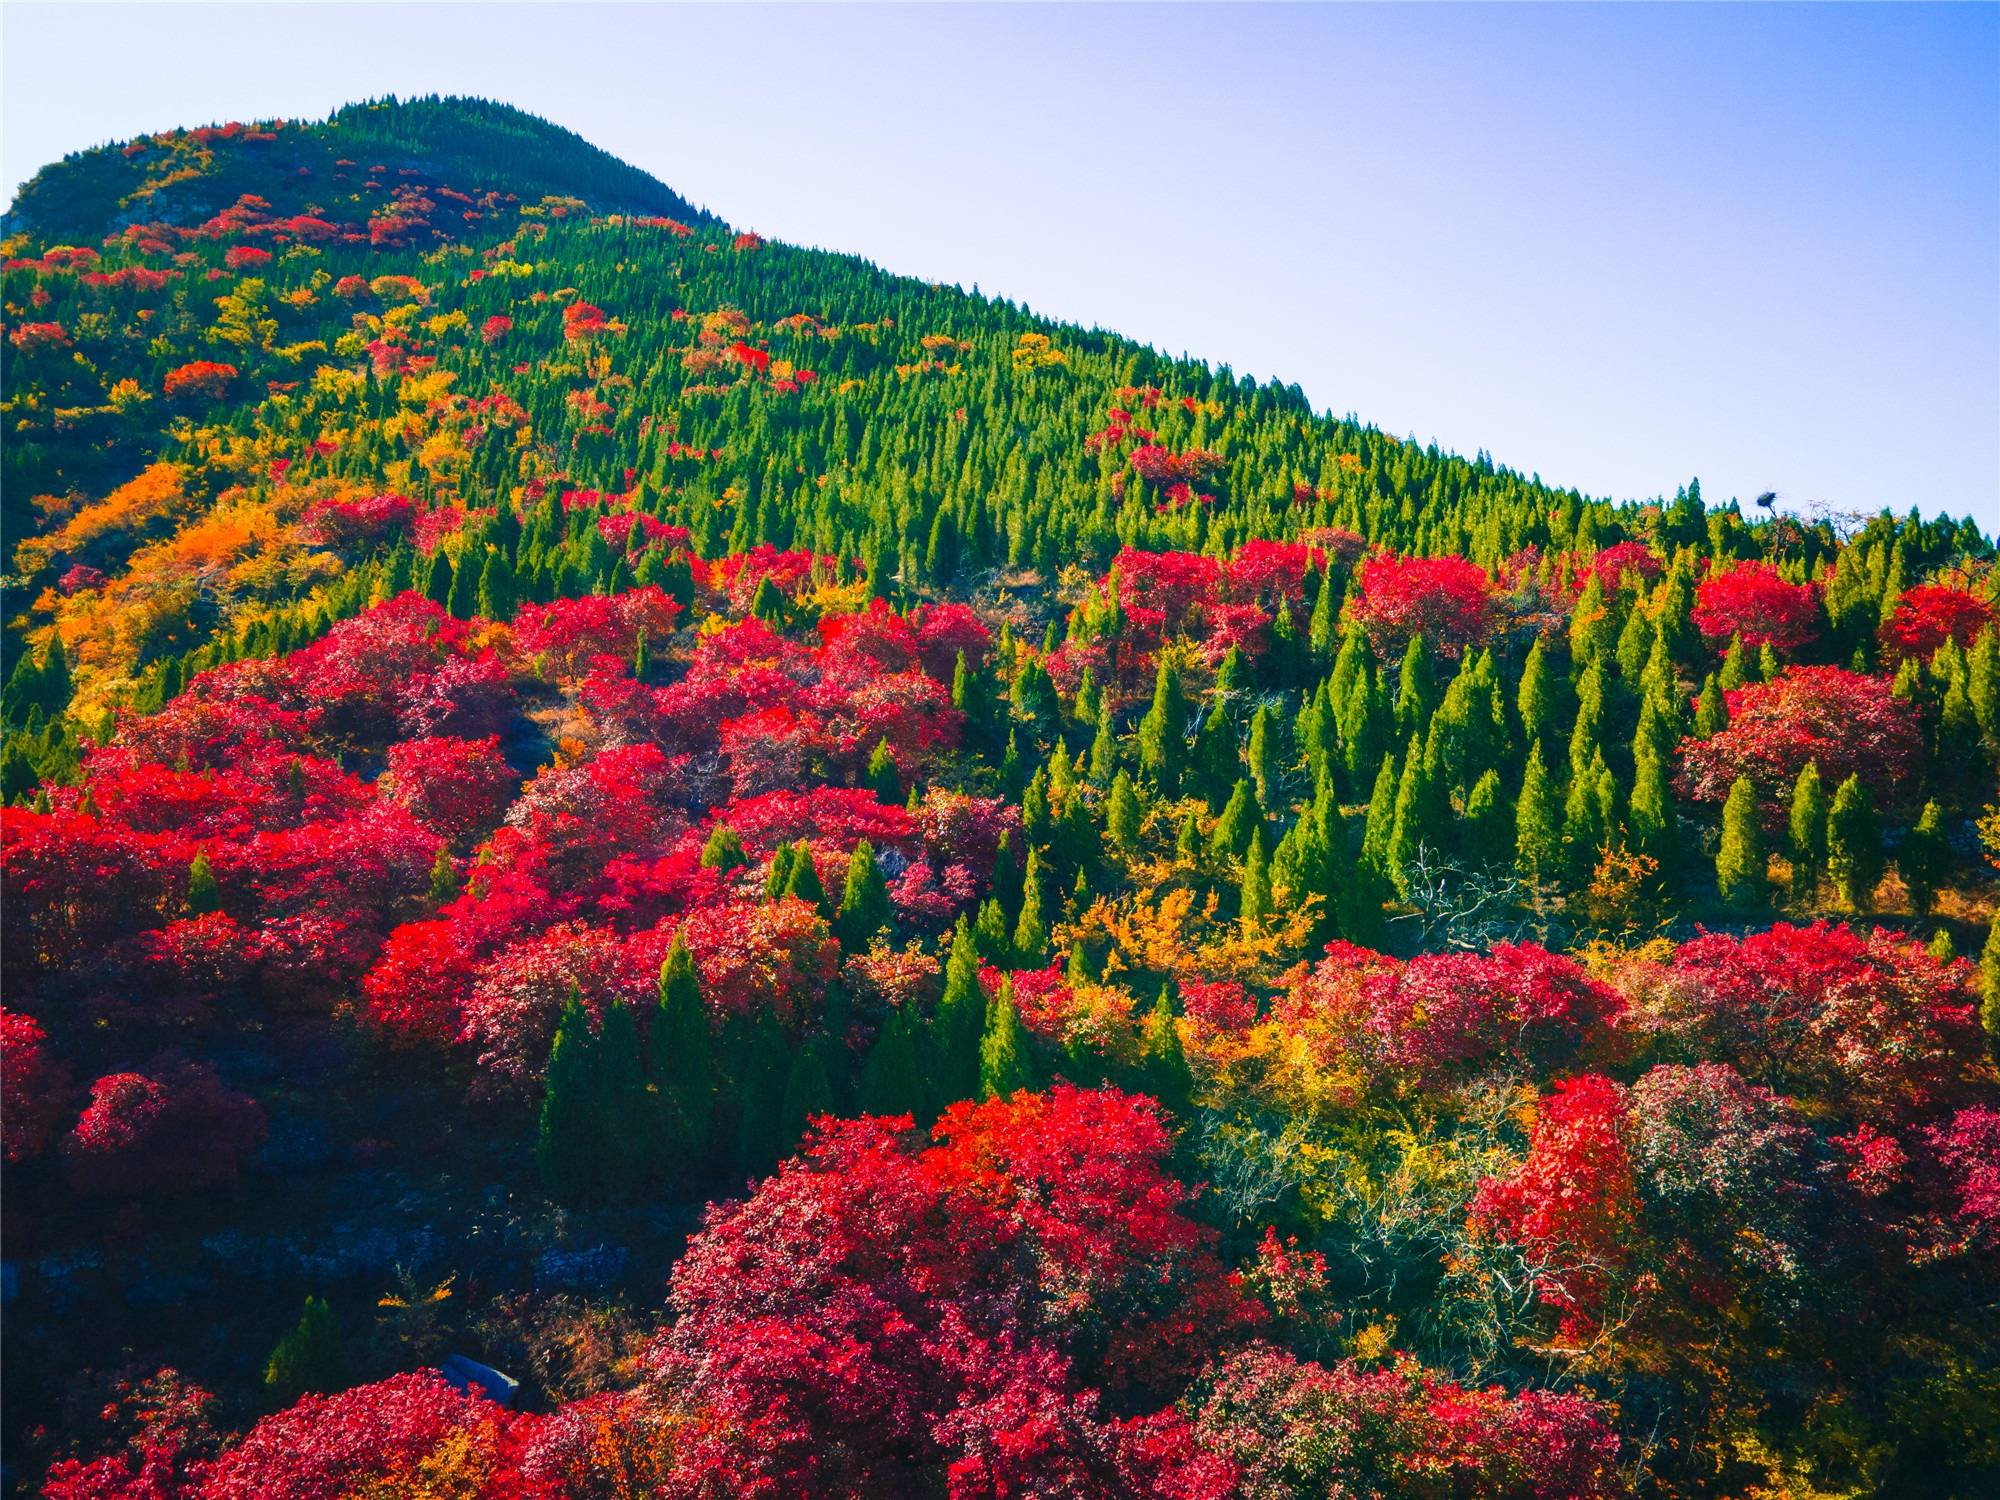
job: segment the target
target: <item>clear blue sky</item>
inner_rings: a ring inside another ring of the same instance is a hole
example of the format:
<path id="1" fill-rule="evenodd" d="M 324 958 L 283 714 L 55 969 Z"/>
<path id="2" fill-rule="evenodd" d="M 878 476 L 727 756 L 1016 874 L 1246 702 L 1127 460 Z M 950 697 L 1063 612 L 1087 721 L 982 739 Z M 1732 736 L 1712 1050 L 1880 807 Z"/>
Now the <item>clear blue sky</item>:
<path id="1" fill-rule="evenodd" d="M 859 252 L 894 270 L 968 284 L 1255 374 L 1297 381 L 1316 404 L 1620 499 L 1663 493 L 1698 474 L 1711 501 L 1776 488 L 1792 500 L 1972 513 L 2000 528 L 2000 8 L 1993 5 L 1105 7 L 7 6 L 3 11 L 5 191 L 62 152 L 174 124 L 309 114 L 379 92 L 472 92 L 512 102 L 569 126 L 731 221 L 787 240 Z"/>

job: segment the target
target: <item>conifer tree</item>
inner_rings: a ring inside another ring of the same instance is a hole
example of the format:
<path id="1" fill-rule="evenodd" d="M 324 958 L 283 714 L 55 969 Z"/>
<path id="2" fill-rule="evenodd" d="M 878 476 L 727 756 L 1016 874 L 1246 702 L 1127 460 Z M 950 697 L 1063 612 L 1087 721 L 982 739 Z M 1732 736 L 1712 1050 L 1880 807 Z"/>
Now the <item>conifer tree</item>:
<path id="1" fill-rule="evenodd" d="M 710 1032 L 694 959 L 684 940 L 678 934 L 662 967 L 649 1041 L 649 1074 L 658 1105 L 659 1127 L 656 1162 L 661 1174 L 670 1181 L 688 1183 L 703 1175 L 712 1145 L 715 1083 Z"/>
<path id="2" fill-rule="evenodd" d="M 1942 811 L 1935 800 L 1926 803 L 1917 822 L 1905 836 L 1897 854 L 1897 869 L 1906 888 L 1912 914 L 1921 917 L 1928 915 L 1949 862 L 1949 849 L 1944 836 Z"/>
<path id="3" fill-rule="evenodd" d="M 1742 911 L 1762 905 L 1765 897 L 1766 863 L 1754 787 L 1747 777 L 1736 778 L 1725 800 L 1716 865 L 1718 889 L 1724 904 Z"/>
<path id="4" fill-rule="evenodd" d="M 1857 776 L 1849 776 L 1837 789 L 1828 814 L 1829 869 L 1849 910 L 1863 914 L 1871 907 L 1873 894 L 1884 870 L 1881 834 L 1872 798 Z"/>
<path id="5" fill-rule="evenodd" d="M 453 618 L 464 620 L 472 618 L 477 611 L 480 578 L 483 561 L 468 548 L 453 571 L 452 582 L 446 606 Z"/>
<path id="6" fill-rule="evenodd" d="M 865 951 L 876 935 L 891 922 L 892 908 L 886 884 L 869 841 L 860 841 L 850 857 L 841 900 L 834 922 L 834 930 L 844 953 L 853 954 Z"/>
<path id="7" fill-rule="evenodd" d="M 187 913 L 192 917 L 200 917 L 220 911 L 222 906 L 220 889 L 205 852 L 198 851 L 189 865 L 186 894 Z"/>
<path id="8" fill-rule="evenodd" d="M 1480 776 L 1467 797 L 1464 824 L 1465 832 L 1464 849 L 1474 863 L 1489 867 L 1500 867 L 1511 863 L 1514 843 L 1514 818 L 1497 770 L 1488 769 Z"/>
<path id="9" fill-rule="evenodd" d="M 801 840 L 794 844 L 781 893 L 805 902 L 830 919 L 834 916 L 832 905 L 818 874 L 811 847 L 806 841 Z"/>
<path id="10" fill-rule="evenodd" d="M 1259 826 L 1253 829 L 1244 861 L 1244 871 L 1240 893 L 1240 918 L 1245 927 L 1255 930 L 1260 928 L 1273 909 L 1273 898 L 1263 828 Z"/>
<path id="11" fill-rule="evenodd" d="M 1003 982 L 999 992 L 988 1004 L 981 1037 L 978 1094 L 979 1099 L 1005 1098 L 1034 1085 L 1026 1054 L 1026 1040 L 1014 1005 L 1011 982 Z"/>
<path id="12" fill-rule="evenodd" d="M 1364 821 L 1361 849 L 1361 859 L 1379 874 L 1386 875 L 1389 845 L 1394 825 L 1394 814 L 1401 778 L 1397 757 L 1392 753 L 1385 758 L 1376 776 Z"/>
<path id="13" fill-rule="evenodd" d="M 1717 676 L 1711 673 L 1704 681 L 1697 702 L 1693 732 L 1700 738 L 1711 738 L 1728 725 L 1728 714 L 1722 687 Z"/>
<path id="14" fill-rule="evenodd" d="M 647 1088 L 636 1025 L 630 1006 L 615 998 L 605 1009 L 595 1049 L 597 1056 L 596 1145 L 602 1192 L 607 1199 L 625 1201 L 639 1195 L 658 1155 L 656 1107 Z"/>
<path id="15" fill-rule="evenodd" d="M 761 1177 L 769 1173 L 792 1142 L 785 1139 L 785 1112 L 792 1062 L 779 1021 L 769 1007 L 763 1007 L 740 1028 L 729 1092 L 737 1106 L 734 1164 L 738 1176 Z"/>
<path id="16" fill-rule="evenodd" d="M 1011 936 L 1014 955 L 1024 964 L 1037 964 L 1045 957 L 1049 938 L 1048 924 L 1043 911 L 1045 872 L 1039 850 L 1031 849 L 1024 874 L 1020 912 Z"/>
<path id="17" fill-rule="evenodd" d="M 1106 832 L 1113 846 L 1122 854 L 1128 857 L 1137 851 L 1140 837 L 1141 811 L 1138 799 L 1130 777 L 1121 770 L 1114 777 L 1105 804 Z"/>
<path id="18" fill-rule="evenodd" d="M 1979 961 L 1979 971 L 1983 994 L 1980 1016 L 1990 1052 L 2000 1057 L 2000 915 L 1991 922 Z"/>
<path id="19" fill-rule="evenodd" d="M 1532 744 L 1516 805 L 1515 838 L 1515 865 L 1520 874 L 1531 882 L 1546 882 L 1554 876 L 1561 864 L 1561 822 L 1555 791 L 1545 767 L 1540 742 Z"/>
<path id="20" fill-rule="evenodd" d="M 1236 731 L 1222 702 L 1218 701 L 1202 719 L 1189 760 L 1186 790 L 1204 797 L 1213 810 L 1225 800 L 1235 781 L 1239 765 Z"/>
<path id="21" fill-rule="evenodd" d="M 516 602 L 515 583 L 512 568 L 504 552 L 496 548 L 489 553 L 481 570 L 477 586 L 475 608 L 479 616 L 498 621 L 506 621 L 512 618 Z"/>
<path id="22" fill-rule="evenodd" d="M 700 860 L 702 867 L 717 869 L 725 875 L 748 864 L 748 859 L 738 834 L 726 824 L 718 823 L 712 830 L 704 845 Z"/>
<path id="23" fill-rule="evenodd" d="M 1248 744 L 1248 762 L 1258 804 L 1265 809 L 1278 809 L 1281 769 L 1280 732 L 1268 705 L 1260 703 L 1252 718 Z"/>
<path id="24" fill-rule="evenodd" d="M 1171 1004 L 1164 989 L 1146 1019 L 1140 1042 L 1138 1083 L 1141 1091 L 1152 1095 L 1180 1122 L 1185 1122 L 1191 1100 L 1192 1080 Z"/>
<path id="25" fill-rule="evenodd" d="M 453 567 L 443 547 L 439 547 L 433 552 L 427 572 L 424 592 L 427 599 L 443 608 L 448 608 L 453 590 Z"/>
<path id="26" fill-rule="evenodd" d="M 1139 725 L 1138 736 L 1139 759 L 1141 770 L 1163 794 L 1170 796 L 1177 792 L 1186 755 L 1187 707 L 1178 670 L 1170 654 L 1162 651 L 1158 667 L 1152 704 Z"/>
<path id="27" fill-rule="evenodd" d="M 866 784 L 885 805 L 893 806 L 903 801 L 905 790 L 897 764 L 888 742 L 880 740 L 871 755 L 865 773 Z"/>
<path id="28" fill-rule="evenodd" d="M 834 1100 L 825 1057 L 825 1044 L 822 1038 L 812 1037 L 800 1046 L 793 1058 L 787 1075 L 780 1113 L 780 1156 L 791 1152 L 807 1134 L 814 1119 L 834 1112 Z"/>
<path id="29" fill-rule="evenodd" d="M 860 1104 L 864 1113 L 876 1115 L 924 1117 L 926 1106 L 922 1060 L 916 1026 L 907 1008 L 899 1006 L 889 1012 L 864 1063 L 860 1084 Z"/>
<path id="30" fill-rule="evenodd" d="M 977 1085 L 978 1049 L 984 1021 L 985 1001 L 979 981 L 979 956 L 969 927 L 962 918 L 954 932 L 946 965 L 944 989 L 931 1026 L 929 1093 L 934 1110 L 971 1094 Z"/>
<path id="31" fill-rule="evenodd" d="M 1261 812 L 1248 779 L 1238 779 L 1235 784 L 1211 837 L 1211 851 L 1217 855 L 1240 858 L 1248 848 L 1253 832 L 1261 823 Z"/>
<path id="32" fill-rule="evenodd" d="M 266 1363 L 262 1381 L 268 1398 L 278 1405 L 289 1405 L 308 1393 L 331 1394 L 346 1390 L 353 1382 L 338 1326 L 324 1297 L 308 1296 L 298 1323 L 281 1339 Z"/>
<path id="33" fill-rule="evenodd" d="M 1801 770 L 1795 782 L 1788 813 L 1788 852 L 1792 867 L 1791 894 L 1795 902 L 1808 905 L 1813 900 L 1826 867 L 1828 851 L 1828 810 L 1817 762 L 1809 761 Z"/>
<path id="34" fill-rule="evenodd" d="M 1525 660 L 1516 699 L 1516 705 L 1525 738 L 1531 743 L 1545 738 L 1553 731 L 1556 711 L 1554 679 L 1541 638 L 1537 635 Z"/>
<path id="35" fill-rule="evenodd" d="M 581 999 L 573 986 L 558 1023 L 546 1070 L 545 1091 L 538 1124 L 536 1158 L 544 1188 L 552 1199 L 577 1206 L 600 1198 L 598 1099 L 599 1077 L 595 1037 Z"/>
<path id="36" fill-rule="evenodd" d="M 1385 862 L 1386 872 L 1400 895 L 1409 898 L 1414 867 L 1420 850 L 1439 848 L 1439 795 L 1415 733 L 1411 735 L 1398 785 Z"/>

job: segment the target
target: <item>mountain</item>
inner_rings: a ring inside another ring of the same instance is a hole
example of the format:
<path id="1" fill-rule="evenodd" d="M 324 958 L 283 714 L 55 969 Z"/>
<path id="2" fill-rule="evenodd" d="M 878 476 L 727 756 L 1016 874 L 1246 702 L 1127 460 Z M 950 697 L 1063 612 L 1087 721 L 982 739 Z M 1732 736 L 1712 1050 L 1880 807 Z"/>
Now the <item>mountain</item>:
<path id="1" fill-rule="evenodd" d="M 344 107 L 322 122 L 272 121 L 172 130 L 78 153 L 45 167 L 24 185 L 5 218 L 4 232 L 33 234 L 46 242 L 94 244 L 105 235 L 148 220 L 190 228 L 232 208 L 245 193 L 264 199 L 266 222 L 307 216 L 333 224 L 328 238 L 370 233 L 372 222 L 393 216 L 397 228 L 372 235 L 371 243 L 424 244 L 458 238 L 498 205 L 574 196 L 599 213 L 656 214 L 701 224 L 709 219 L 652 176 L 609 155 L 562 128 L 512 107 L 478 99 L 432 97 L 404 100 L 392 98 Z"/>
<path id="2" fill-rule="evenodd" d="M 651 1495 L 1695 1497 L 1994 1493 L 2000 906 L 2000 566 L 1971 521 L 1749 515 L 1699 493 L 1618 505 L 1313 410 L 1302 393 L 973 294 L 738 232 L 563 130 L 480 100 L 356 105 L 322 122 L 171 131 L 52 165 L 21 193 L 1 242 L 0 885 L 9 1480 L 52 1496 Z M 484 1365 L 522 1382 L 518 1410 L 464 1390 Z"/>

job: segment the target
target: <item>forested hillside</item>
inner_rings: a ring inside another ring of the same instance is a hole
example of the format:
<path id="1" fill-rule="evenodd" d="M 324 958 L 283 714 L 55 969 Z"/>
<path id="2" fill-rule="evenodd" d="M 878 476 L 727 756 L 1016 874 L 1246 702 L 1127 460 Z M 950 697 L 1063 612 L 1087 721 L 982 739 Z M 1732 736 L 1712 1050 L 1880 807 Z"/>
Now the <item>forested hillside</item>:
<path id="1" fill-rule="evenodd" d="M 496 104 L 429 99 L 149 136 L 46 168 L 4 225 L 4 694 L 0 701 L 7 1471 L 19 1491 L 59 1497 L 534 1496 L 1784 1497 L 1974 1495 L 2000 1485 L 2000 941 L 2000 569 L 1973 521 L 1749 515 L 1701 496 L 1612 504 L 1313 411 L 1302 393 L 725 226 L 575 136 Z M 465 1386 L 458 1356 L 523 1382 L 509 1406 Z"/>

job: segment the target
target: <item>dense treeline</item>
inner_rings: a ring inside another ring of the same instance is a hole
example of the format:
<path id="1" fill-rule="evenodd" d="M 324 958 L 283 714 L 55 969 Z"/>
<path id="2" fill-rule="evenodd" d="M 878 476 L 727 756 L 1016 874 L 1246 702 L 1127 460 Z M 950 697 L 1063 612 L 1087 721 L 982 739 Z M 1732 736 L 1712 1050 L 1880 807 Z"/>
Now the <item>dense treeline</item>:
<path id="1" fill-rule="evenodd" d="M 183 131 L 71 160 L 25 194 L 5 245 L 7 658 L 1 707 L 10 1255 L 31 1268 L 10 1317 L 9 1413 L 32 1412 L 49 1494 L 1799 1495 L 1975 1492 L 2000 1470 L 1991 1278 L 2000 1241 L 2000 950 L 1991 934 L 2000 839 L 2000 625 L 1992 544 L 1969 520 L 1749 518 L 1688 486 L 1670 502 L 1613 505 L 1312 412 L 1302 394 L 715 224 L 566 133 L 493 105 L 433 100 L 346 109 L 327 123 Z M 422 1266 L 260 1252 L 254 1298 L 225 1264 L 238 1247 L 331 1228 L 333 1211 L 422 1226 Z M 417 1372 L 463 1350 L 534 1376 L 529 1413 Z M 82 1310 L 134 1306 L 162 1265 L 154 1244 L 184 1248 L 182 1300 L 139 1338 Z M 615 1238 L 646 1268 L 578 1305 L 540 1283 Z"/>

